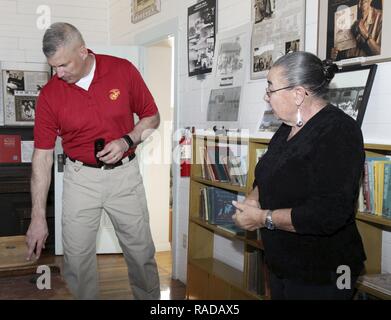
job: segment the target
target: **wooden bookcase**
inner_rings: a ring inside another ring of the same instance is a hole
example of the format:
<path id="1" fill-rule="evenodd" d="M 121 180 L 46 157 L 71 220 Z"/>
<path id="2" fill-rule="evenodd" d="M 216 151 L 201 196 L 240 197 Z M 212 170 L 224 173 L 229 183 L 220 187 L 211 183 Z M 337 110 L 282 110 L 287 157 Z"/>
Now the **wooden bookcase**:
<path id="1" fill-rule="evenodd" d="M 246 283 L 247 276 L 246 271 L 246 254 L 254 250 L 263 250 L 262 240 L 257 240 L 256 232 L 247 232 L 244 236 L 234 235 L 206 222 L 199 217 L 200 207 L 200 189 L 209 186 L 246 194 L 252 190 L 252 184 L 254 180 L 254 169 L 257 162 L 256 149 L 266 149 L 270 140 L 253 138 L 244 139 L 221 136 L 206 136 L 194 135 L 193 140 L 193 155 L 190 182 L 190 194 L 188 244 L 187 299 L 220 299 L 224 300 L 235 299 L 270 299 L 270 293 L 266 287 L 265 295 L 260 296 L 248 290 Z M 219 143 L 232 144 L 240 143 L 248 145 L 248 172 L 247 183 L 243 187 L 226 183 L 210 181 L 202 178 L 201 164 L 204 162 L 197 148 L 206 144 L 210 145 Z M 391 231 L 391 220 L 369 214 L 358 212 L 356 218 L 358 227 L 362 237 L 367 257 L 365 268 L 367 274 L 381 273 L 382 237 L 382 230 Z M 216 234 L 229 240 L 242 242 L 244 247 L 244 271 L 240 271 L 214 257 L 214 238 Z M 366 144 L 365 148 L 368 155 L 391 155 L 391 145 L 384 145 Z M 391 297 L 359 284 L 358 289 L 382 299 L 391 299 Z"/>
<path id="2" fill-rule="evenodd" d="M 386 218 L 362 212 L 358 212 L 356 218 L 357 224 L 362 237 L 367 258 L 365 265 L 365 274 L 376 274 L 381 273 L 382 243 L 382 235 L 383 231 L 391 231 L 391 219 Z M 391 155 L 391 145 L 370 144 L 366 144 L 365 148 L 367 156 L 378 156 Z M 358 284 L 358 289 L 369 294 L 381 299 L 391 300 L 391 296 L 382 293 L 366 286 Z"/>
<path id="3" fill-rule="evenodd" d="M 200 218 L 200 189 L 206 187 L 214 187 L 245 194 L 252 190 L 252 185 L 254 178 L 254 169 L 257 161 L 255 150 L 259 148 L 263 149 L 267 148 L 268 140 L 256 139 L 246 139 L 234 137 L 218 136 L 193 136 L 193 155 L 190 182 L 190 196 L 188 246 L 187 294 L 187 299 L 268 299 L 269 294 L 267 289 L 262 297 L 247 289 L 246 255 L 255 250 L 263 250 L 262 242 L 257 239 L 256 232 L 247 232 L 243 235 L 235 235 L 207 222 Z M 219 144 L 246 144 L 248 152 L 247 156 L 248 174 L 245 186 L 234 185 L 229 183 L 212 181 L 202 178 L 202 165 L 203 161 L 197 147 L 205 145 Z M 216 234 L 229 240 L 242 242 L 244 250 L 243 254 L 244 258 L 244 271 L 240 271 L 214 257 L 214 238 Z"/>

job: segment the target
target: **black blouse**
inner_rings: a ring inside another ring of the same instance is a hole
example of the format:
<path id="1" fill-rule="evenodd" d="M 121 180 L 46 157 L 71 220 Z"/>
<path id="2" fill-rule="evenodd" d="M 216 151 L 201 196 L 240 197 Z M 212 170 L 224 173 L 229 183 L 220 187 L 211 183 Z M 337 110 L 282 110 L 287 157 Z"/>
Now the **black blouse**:
<path id="1" fill-rule="evenodd" d="M 328 105 L 310 119 L 304 127 L 291 139 L 287 141 L 291 127 L 284 124 L 280 127 L 271 140 L 267 151 L 256 166 L 254 185 L 258 185 L 260 204 L 263 209 L 277 209 L 292 208 L 292 223 L 297 233 L 278 230 L 271 231 L 263 228 L 261 234 L 265 249 L 265 257 L 270 270 L 280 277 L 310 281 L 314 283 L 328 283 L 335 276 L 338 266 L 349 265 L 353 274 L 358 274 L 363 266 L 363 262 L 366 258 L 361 239 L 355 222 L 356 206 L 361 175 L 365 158 L 362 134 L 356 122 L 342 111 L 332 105 Z"/>

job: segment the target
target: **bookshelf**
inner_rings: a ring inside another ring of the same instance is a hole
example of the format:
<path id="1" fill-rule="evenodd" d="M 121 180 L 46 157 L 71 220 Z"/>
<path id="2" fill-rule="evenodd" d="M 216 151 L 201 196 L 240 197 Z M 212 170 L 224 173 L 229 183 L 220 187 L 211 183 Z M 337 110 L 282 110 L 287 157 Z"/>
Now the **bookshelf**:
<path id="1" fill-rule="evenodd" d="M 266 268 L 262 263 L 263 245 L 256 232 L 246 232 L 242 235 L 229 232 L 211 223 L 200 217 L 200 198 L 201 188 L 212 187 L 245 195 L 252 190 L 252 183 L 254 179 L 254 169 L 257 162 L 255 149 L 266 149 L 269 140 L 220 136 L 206 136 L 194 135 L 193 140 L 193 158 L 190 181 L 190 208 L 189 219 L 187 295 L 187 299 L 221 299 L 225 300 L 236 299 L 269 299 L 269 293 L 267 284 L 267 273 Z M 244 155 L 247 169 L 247 177 L 244 184 L 228 182 L 213 181 L 205 177 L 205 171 L 203 167 L 205 152 L 200 152 L 200 148 L 218 145 L 235 149 L 246 150 Z M 214 246 L 215 236 L 223 237 L 228 241 L 239 243 L 243 246 L 243 271 L 238 269 L 222 261 L 214 256 Z M 257 282 L 261 287 L 262 295 L 249 288 L 250 265 L 248 257 L 254 253 L 260 257 L 259 261 L 264 269 L 262 281 Z"/>
<path id="2" fill-rule="evenodd" d="M 263 251 L 262 239 L 258 239 L 256 232 L 247 232 L 243 235 L 232 234 L 200 218 L 200 189 L 207 187 L 214 187 L 229 191 L 246 194 L 252 190 L 252 183 L 254 179 L 254 169 L 258 160 L 257 150 L 267 149 L 269 139 L 247 138 L 232 138 L 224 136 L 206 136 L 194 135 L 193 140 L 193 161 L 190 180 L 190 201 L 188 251 L 187 294 L 187 299 L 256 299 L 261 300 L 270 298 L 270 293 L 267 287 L 267 271 L 265 265 L 265 289 L 264 294 L 259 295 L 249 290 L 247 280 L 249 276 L 249 269 L 247 256 L 254 251 Z M 228 145 L 235 144 L 241 144 L 247 146 L 247 159 L 248 173 L 245 185 L 240 186 L 226 182 L 212 181 L 203 177 L 203 154 L 199 151 L 200 147 L 218 144 Z M 376 274 L 381 273 L 382 241 L 382 231 L 391 231 L 391 219 L 362 212 L 357 212 L 356 220 L 359 231 L 362 237 L 367 257 L 365 268 L 365 274 Z M 215 236 L 220 236 L 230 241 L 235 241 L 243 244 L 243 270 L 238 270 L 214 257 L 214 246 Z M 391 155 L 391 145 L 371 144 L 365 144 L 365 149 L 368 156 L 378 156 Z M 357 289 L 381 299 L 391 299 L 389 295 L 370 287 L 358 283 Z"/>
<path id="3" fill-rule="evenodd" d="M 383 238 L 382 240 L 383 231 L 391 232 L 391 219 L 380 216 L 359 211 L 356 216 L 357 225 L 363 241 L 365 250 L 367 256 L 367 260 L 365 264 L 365 274 L 377 274 L 381 273 L 382 257 L 382 248 Z M 371 157 L 375 156 L 387 156 L 391 155 L 391 145 L 377 144 L 365 144 L 366 155 Z M 359 283 L 357 286 L 358 290 L 367 293 L 380 299 L 384 299 L 391 300 L 391 295 L 387 295 L 382 292 Z"/>

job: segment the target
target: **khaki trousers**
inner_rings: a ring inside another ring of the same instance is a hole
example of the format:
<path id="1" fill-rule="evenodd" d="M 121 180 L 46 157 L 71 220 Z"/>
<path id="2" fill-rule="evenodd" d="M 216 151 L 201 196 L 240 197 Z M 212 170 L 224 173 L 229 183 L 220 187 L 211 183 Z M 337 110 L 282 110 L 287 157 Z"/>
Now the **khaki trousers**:
<path id="1" fill-rule="evenodd" d="M 127 264 L 130 285 L 135 299 L 159 299 L 160 295 L 159 279 L 156 262 L 154 258 L 155 248 L 151 235 L 149 223 L 149 216 L 144 188 L 138 165 L 137 158 L 111 170 L 104 170 L 84 166 L 79 162 L 67 161 L 64 174 L 63 205 L 62 225 L 64 254 L 64 277 L 70 290 L 77 299 L 95 299 L 99 298 L 96 253 L 96 239 L 102 213 L 102 209 L 106 211 L 112 222 Z"/>

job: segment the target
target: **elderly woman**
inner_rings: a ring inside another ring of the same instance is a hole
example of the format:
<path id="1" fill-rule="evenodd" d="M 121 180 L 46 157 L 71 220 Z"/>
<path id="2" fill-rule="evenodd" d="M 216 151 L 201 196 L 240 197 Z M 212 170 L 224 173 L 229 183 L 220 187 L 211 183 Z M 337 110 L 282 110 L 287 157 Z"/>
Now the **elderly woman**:
<path id="1" fill-rule="evenodd" d="M 359 184 L 365 158 L 362 134 L 356 122 L 342 111 L 326 102 L 322 97 L 337 68 L 330 62 L 323 62 L 315 55 L 305 52 L 295 52 L 282 57 L 276 62 L 268 73 L 265 99 L 271 106 L 275 115 L 281 119 L 283 123 L 270 141 L 268 150 L 256 166 L 254 188 L 243 203 L 233 202 L 237 209 L 233 219 L 237 225 L 248 230 L 260 229 L 264 246 L 266 262 L 270 270 L 270 286 L 272 299 L 352 299 L 356 280 L 363 268 L 365 257 L 361 238 L 357 229 L 355 221 L 356 201 L 358 196 Z"/>

